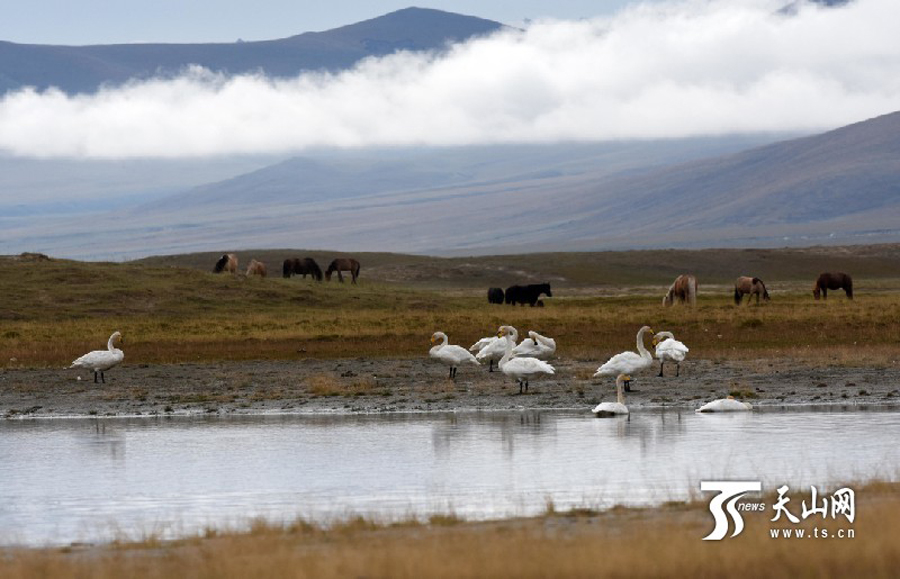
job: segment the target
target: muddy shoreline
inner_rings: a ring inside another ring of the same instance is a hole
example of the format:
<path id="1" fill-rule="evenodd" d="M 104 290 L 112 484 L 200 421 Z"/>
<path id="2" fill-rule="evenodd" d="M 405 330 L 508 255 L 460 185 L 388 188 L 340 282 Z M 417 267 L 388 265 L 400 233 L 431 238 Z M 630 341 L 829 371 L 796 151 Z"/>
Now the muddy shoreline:
<path id="1" fill-rule="evenodd" d="M 501 373 L 473 366 L 460 368 L 455 383 L 447 378 L 447 368 L 428 359 L 359 359 L 345 358 L 159 365 L 125 364 L 106 373 L 107 384 L 94 384 L 91 372 L 66 369 L 4 368 L 0 374 L 0 417 L 130 416 L 199 414 L 220 415 L 270 413 L 358 413 L 543 409 L 589 409 L 598 402 L 615 400 L 614 382 L 610 379 L 591 379 L 598 362 L 563 358 L 553 361 L 558 373 L 551 379 L 533 382 L 528 392 L 520 395 L 516 384 Z M 693 409 L 705 402 L 735 392 L 758 408 L 803 405 L 832 405 L 836 407 L 873 407 L 900 406 L 900 368 L 805 367 L 785 358 L 748 361 L 693 360 L 684 364 L 679 378 L 667 366 L 665 377 L 657 377 L 658 366 L 634 376 L 633 391 L 626 396 L 629 409 L 660 407 Z"/>

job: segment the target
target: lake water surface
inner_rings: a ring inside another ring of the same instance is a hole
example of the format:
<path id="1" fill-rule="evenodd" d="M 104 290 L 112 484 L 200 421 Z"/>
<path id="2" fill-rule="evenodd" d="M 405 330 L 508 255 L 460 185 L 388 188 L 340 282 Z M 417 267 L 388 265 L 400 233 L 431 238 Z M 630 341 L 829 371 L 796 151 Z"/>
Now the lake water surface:
<path id="1" fill-rule="evenodd" d="M 700 415 L 692 412 L 643 410 L 626 418 L 596 419 L 588 412 L 539 411 L 329 416 L 164 417 L 155 418 L 0 420 L 0 544 L 63 544 L 139 537 L 150 532 L 173 537 L 211 527 L 239 527 L 258 515 L 277 522 L 302 517 L 323 522 L 357 514 L 389 519 L 451 512 L 466 518 L 482 519 L 539 513 L 552 501 L 556 508 L 648 504 L 699 496 L 699 480 L 739 479 L 760 480 L 768 492 L 781 485 L 823 487 L 898 477 L 900 411 L 771 411 L 724 415 Z"/>

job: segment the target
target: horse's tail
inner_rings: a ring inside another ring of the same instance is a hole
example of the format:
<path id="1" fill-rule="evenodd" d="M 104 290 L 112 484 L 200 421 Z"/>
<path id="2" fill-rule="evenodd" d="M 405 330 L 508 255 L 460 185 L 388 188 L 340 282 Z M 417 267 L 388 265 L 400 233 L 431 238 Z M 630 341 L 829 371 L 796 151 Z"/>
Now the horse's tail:
<path id="1" fill-rule="evenodd" d="M 740 305 L 742 300 L 742 295 L 743 295 L 739 288 L 737 284 L 735 285 L 734 294 L 734 301 L 735 305 Z"/>
<path id="2" fill-rule="evenodd" d="M 316 280 L 321 282 L 323 279 L 323 273 L 321 269 L 317 263 L 314 259 L 310 258 L 308 261 L 310 267 L 312 271 L 311 273 Z"/>

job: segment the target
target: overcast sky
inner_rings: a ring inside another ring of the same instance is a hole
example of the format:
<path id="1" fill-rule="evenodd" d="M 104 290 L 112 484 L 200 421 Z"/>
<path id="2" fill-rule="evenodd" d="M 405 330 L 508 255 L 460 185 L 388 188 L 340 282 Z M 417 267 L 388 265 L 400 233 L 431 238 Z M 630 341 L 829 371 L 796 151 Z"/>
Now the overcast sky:
<path id="1" fill-rule="evenodd" d="M 393 145 L 452 145 L 664 138 L 753 132 L 826 130 L 900 109 L 900 44 L 897 40 L 899 0 L 859 0 L 839 9 L 805 6 L 795 17 L 776 13 L 784 0 L 674 0 L 631 7 L 594 19 L 545 21 L 457 46 L 447 54 L 402 54 L 366 61 L 354 69 L 337 75 L 311 74 L 276 80 L 250 75 L 228 79 L 197 68 L 176 79 L 154 80 L 73 98 L 59 92 L 23 90 L 0 98 L 0 151 L 31 157 L 117 158 L 128 157 L 193 157 L 248 153 L 284 153 L 311 147 L 355 147 Z"/>
<path id="2" fill-rule="evenodd" d="M 410 0 L 391 1 L 377 0 L 331 0 L 320 2 L 288 0 L 22 0 L 4 4 L 0 21 L 0 40 L 23 43 L 80 45 L 140 42 L 188 43 L 207 42 L 232 42 L 236 40 L 266 40 L 286 37 L 309 31 L 321 31 L 372 18 L 410 6 L 439 9 L 493 20 L 516 26 L 527 18 L 579 19 L 608 14 L 636 0 Z M 653 3 L 661 0 L 644 0 Z"/>

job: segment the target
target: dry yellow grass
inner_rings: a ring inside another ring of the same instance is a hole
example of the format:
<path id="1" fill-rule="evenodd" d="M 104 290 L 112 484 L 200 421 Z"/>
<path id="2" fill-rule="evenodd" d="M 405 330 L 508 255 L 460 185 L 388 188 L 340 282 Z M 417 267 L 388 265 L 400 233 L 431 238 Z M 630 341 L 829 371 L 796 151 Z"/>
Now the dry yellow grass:
<path id="1" fill-rule="evenodd" d="M 0 553 L 0 574 L 6 579 L 29 579 L 37 577 L 91 577 L 99 579 L 127 577 L 170 578 L 288 577 L 292 578 L 373 577 L 613 577 L 894 577 L 900 561 L 900 489 L 897 484 L 881 483 L 857 489 L 857 520 L 851 525 L 828 519 L 827 527 L 852 527 L 854 539 L 771 539 L 769 514 L 745 515 L 746 528 L 740 536 L 717 542 L 701 541 L 713 525 L 705 502 L 648 509 L 616 509 L 602 513 L 549 513 L 542 517 L 485 523 L 462 523 L 452 517 L 427 524 L 375 525 L 361 518 L 326 529 L 301 522 L 281 528 L 260 522 L 244 533 L 207 533 L 205 537 L 165 544 L 152 538 L 139 544 L 123 544 L 83 549 L 9 549 Z M 796 527 L 812 531 L 816 524 L 810 519 Z"/>

